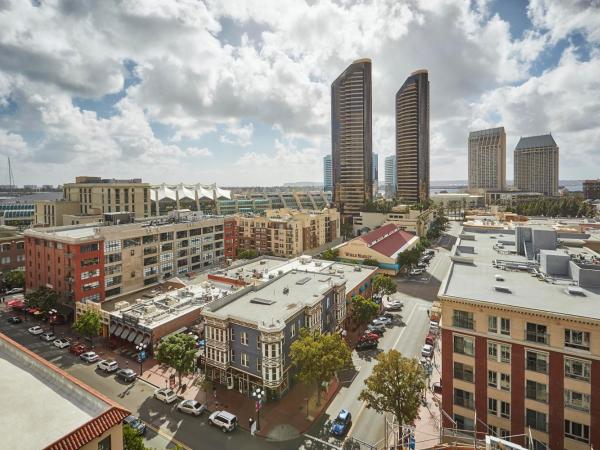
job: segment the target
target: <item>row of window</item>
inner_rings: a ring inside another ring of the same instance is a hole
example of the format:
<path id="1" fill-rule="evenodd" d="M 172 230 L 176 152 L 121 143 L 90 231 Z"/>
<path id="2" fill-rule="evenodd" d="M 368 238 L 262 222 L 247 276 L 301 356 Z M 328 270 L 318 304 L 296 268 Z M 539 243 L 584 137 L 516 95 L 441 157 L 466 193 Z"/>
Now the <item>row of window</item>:
<path id="1" fill-rule="evenodd" d="M 590 351 L 590 333 L 585 331 L 570 329 L 564 329 L 564 346 L 580 350 Z M 525 340 L 539 344 L 549 344 L 549 337 L 547 325 L 528 322 L 526 325 L 525 336 Z M 491 333 L 510 336 L 511 332 L 511 322 L 509 318 L 499 317 L 490 315 L 488 318 L 488 332 Z M 461 328 L 471 330 L 475 329 L 474 313 L 466 311 L 453 310 L 453 327 Z"/>

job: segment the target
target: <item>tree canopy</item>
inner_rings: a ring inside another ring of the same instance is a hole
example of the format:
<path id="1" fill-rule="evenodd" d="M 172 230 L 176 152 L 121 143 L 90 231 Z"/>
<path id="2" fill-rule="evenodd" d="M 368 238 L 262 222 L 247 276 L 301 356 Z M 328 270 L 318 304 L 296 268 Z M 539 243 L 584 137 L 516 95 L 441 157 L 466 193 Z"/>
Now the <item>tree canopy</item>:
<path id="1" fill-rule="evenodd" d="M 78 333 L 84 336 L 89 338 L 93 342 L 93 338 L 99 335 L 101 331 L 102 325 L 102 320 L 100 314 L 97 312 L 92 310 L 88 310 L 78 316 L 77 319 L 73 325 L 73 329 Z"/>
<path id="2" fill-rule="evenodd" d="M 123 446 L 124 450 L 149 450 L 144 444 L 143 438 L 139 433 L 127 424 L 123 426 Z"/>
<path id="3" fill-rule="evenodd" d="M 332 261 L 336 261 L 339 256 L 339 250 L 335 249 L 328 249 L 324 251 L 320 254 L 321 259 Z"/>
<path id="4" fill-rule="evenodd" d="M 195 368 L 196 358 L 196 339 L 192 336 L 182 333 L 169 336 L 160 342 L 155 352 L 156 360 L 176 370 L 180 387 L 182 377 L 187 374 L 192 372 Z"/>
<path id="5" fill-rule="evenodd" d="M 2 275 L 2 280 L 4 287 L 8 289 L 19 288 L 25 288 L 25 272 L 21 270 L 13 270 L 8 272 L 7 272 Z"/>
<path id="6" fill-rule="evenodd" d="M 257 251 L 252 249 L 238 249 L 237 254 L 238 258 L 241 259 L 253 259 L 257 257 L 258 255 Z"/>
<path id="7" fill-rule="evenodd" d="M 362 264 L 369 266 L 378 267 L 379 265 L 378 261 L 374 259 L 370 258 L 366 258 L 368 259 L 363 260 Z"/>
<path id="8" fill-rule="evenodd" d="M 417 418 L 421 400 L 421 396 L 426 386 L 426 375 L 417 360 L 404 357 L 397 351 L 392 349 L 387 352 L 379 354 L 377 358 L 378 362 L 373 368 L 372 374 L 365 381 L 365 387 L 359 395 L 359 400 L 366 401 L 367 407 L 381 413 L 389 412 L 395 416 L 399 424 L 410 424 Z"/>
<path id="9" fill-rule="evenodd" d="M 351 319 L 357 324 L 366 324 L 375 317 L 376 317 L 379 312 L 379 305 L 372 300 L 359 295 L 352 297 L 351 310 Z"/>
<path id="10" fill-rule="evenodd" d="M 28 291 L 25 295 L 25 302 L 28 307 L 37 307 L 46 312 L 56 307 L 59 297 L 58 293 L 44 286 L 42 286 L 37 289 L 33 291 Z"/>
<path id="11" fill-rule="evenodd" d="M 534 216 L 557 217 L 595 217 L 595 211 L 593 205 L 584 201 L 582 197 L 573 195 L 558 198 L 546 197 L 541 197 L 534 200 L 524 201 L 520 201 L 506 207 L 506 211 L 514 212 L 521 215 Z"/>
<path id="12" fill-rule="evenodd" d="M 290 351 L 290 357 L 292 362 L 298 369 L 298 378 L 303 382 L 307 384 L 315 384 L 317 391 L 317 402 L 320 403 L 321 397 L 321 383 L 330 381 L 337 371 L 343 369 L 351 364 L 351 351 L 345 342 L 339 334 L 322 334 L 316 330 L 312 332 L 304 328 L 301 329 L 299 338 L 291 344 Z"/>
<path id="13" fill-rule="evenodd" d="M 397 287 L 396 284 L 392 278 L 386 275 L 382 274 L 378 274 L 374 279 L 373 284 L 373 291 L 378 294 L 391 295 L 397 291 Z"/>
<path id="14" fill-rule="evenodd" d="M 406 250 L 400 253 L 397 258 L 397 262 L 401 268 L 406 268 L 408 269 L 417 263 L 422 252 L 416 247 L 411 248 L 413 249 Z"/>
<path id="15" fill-rule="evenodd" d="M 448 218 L 445 215 L 443 208 L 439 207 L 437 211 L 435 216 L 430 225 L 429 229 L 427 233 L 427 239 L 430 240 L 436 239 L 441 236 L 442 232 L 446 230 L 448 222 Z"/>

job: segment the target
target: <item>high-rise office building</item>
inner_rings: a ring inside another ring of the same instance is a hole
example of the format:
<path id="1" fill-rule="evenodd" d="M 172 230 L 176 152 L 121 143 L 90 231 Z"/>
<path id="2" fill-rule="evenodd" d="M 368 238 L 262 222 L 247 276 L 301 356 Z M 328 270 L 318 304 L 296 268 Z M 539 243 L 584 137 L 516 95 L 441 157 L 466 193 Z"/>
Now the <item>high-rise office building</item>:
<path id="1" fill-rule="evenodd" d="M 356 216 L 366 202 L 372 199 L 372 105 L 371 82 L 371 59 L 359 59 L 351 64 L 331 85 L 332 145 L 332 170 L 334 202 L 343 216 Z"/>
<path id="2" fill-rule="evenodd" d="M 559 149 L 551 134 L 528 137 L 522 137 L 519 141 L 514 152 L 514 184 L 517 189 L 528 192 L 538 192 L 550 196 L 558 196 L 559 165 Z"/>
<path id="3" fill-rule="evenodd" d="M 379 189 L 378 168 L 378 154 L 374 153 L 372 155 L 372 171 L 373 193 L 373 197 L 376 197 Z"/>
<path id="4" fill-rule="evenodd" d="M 504 190 L 506 185 L 506 134 L 503 127 L 489 129 L 471 132 L 468 139 L 468 186 L 470 190 Z"/>
<path id="5" fill-rule="evenodd" d="M 396 192 L 397 178 L 397 171 L 396 156 L 392 155 L 385 158 L 384 164 L 385 164 L 384 170 L 385 180 L 385 194 L 386 198 L 390 198 L 394 197 Z"/>
<path id="6" fill-rule="evenodd" d="M 396 94 L 396 147 L 397 169 L 397 190 L 396 195 L 403 200 L 409 202 L 417 202 L 427 200 L 429 196 L 429 173 L 430 169 L 429 156 L 429 83 L 427 70 L 417 70 L 410 75 Z"/>
<path id="7" fill-rule="evenodd" d="M 324 179 L 324 191 L 331 191 L 333 186 L 332 179 L 332 157 L 330 154 L 323 157 Z"/>

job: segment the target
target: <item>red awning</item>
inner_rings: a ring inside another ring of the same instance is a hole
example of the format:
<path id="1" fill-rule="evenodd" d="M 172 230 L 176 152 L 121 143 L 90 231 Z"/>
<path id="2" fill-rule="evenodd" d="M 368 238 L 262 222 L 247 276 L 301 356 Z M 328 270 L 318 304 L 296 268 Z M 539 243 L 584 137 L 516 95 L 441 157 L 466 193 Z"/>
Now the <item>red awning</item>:
<path id="1" fill-rule="evenodd" d="M 7 306 L 11 307 L 12 308 L 16 308 L 20 309 L 24 308 L 25 305 L 23 301 L 21 300 L 12 300 L 8 302 L 7 301 Z"/>

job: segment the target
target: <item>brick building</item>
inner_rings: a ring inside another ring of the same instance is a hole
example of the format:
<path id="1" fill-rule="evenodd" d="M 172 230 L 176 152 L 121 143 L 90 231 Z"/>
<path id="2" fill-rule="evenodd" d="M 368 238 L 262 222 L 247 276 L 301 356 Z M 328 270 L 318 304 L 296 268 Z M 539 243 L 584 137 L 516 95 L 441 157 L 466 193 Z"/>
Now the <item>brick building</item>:
<path id="1" fill-rule="evenodd" d="M 515 229 L 487 230 L 463 230 L 451 254 L 452 262 L 448 277 L 443 282 L 439 293 L 442 310 L 442 363 L 444 426 L 477 433 L 479 438 L 490 433 L 525 446 L 525 437 L 531 435 L 534 449 L 554 449 L 581 450 L 600 446 L 600 293 L 600 267 L 596 253 L 584 248 L 557 249 L 557 237 L 554 229 L 519 226 Z"/>
<path id="2" fill-rule="evenodd" d="M 2 232 L 0 235 L 0 273 L 6 272 L 11 270 L 23 268 L 25 267 L 25 253 L 23 236 L 11 231 Z"/>
<path id="3" fill-rule="evenodd" d="M 236 219 L 232 217 L 228 217 L 224 219 L 224 256 L 226 260 L 229 259 L 233 260 L 236 258 L 239 245 Z"/>

